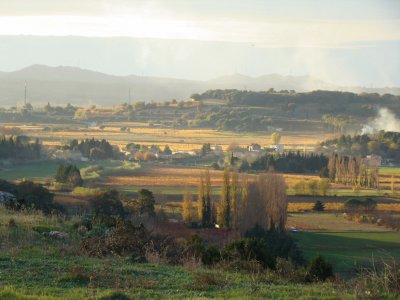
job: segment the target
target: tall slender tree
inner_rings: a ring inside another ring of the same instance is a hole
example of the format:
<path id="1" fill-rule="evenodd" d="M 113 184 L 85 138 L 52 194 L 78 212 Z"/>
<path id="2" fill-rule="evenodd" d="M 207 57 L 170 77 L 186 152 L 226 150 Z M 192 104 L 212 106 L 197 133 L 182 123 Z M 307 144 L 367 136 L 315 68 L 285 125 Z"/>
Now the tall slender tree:
<path id="1" fill-rule="evenodd" d="M 205 207 L 205 201 L 204 182 L 204 175 L 202 174 L 200 174 L 199 180 L 198 191 L 197 202 L 198 216 L 198 220 L 201 224 L 202 223 Z"/>
<path id="2" fill-rule="evenodd" d="M 193 198 L 187 187 L 185 189 L 184 197 L 183 195 L 182 213 L 183 221 L 186 223 L 190 223 L 193 221 L 192 212 L 192 202 Z"/>
<path id="3" fill-rule="evenodd" d="M 235 170 L 232 174 L 231 179 L 231 225 L 233 229 L 237 230 L 238 226 L 239 210 L 241 205 L 240 202 L 240 197 L 239 178 L 238 174 Z"/>
<path id="4" fill-rule="evenodd" d="M 218 221 L 219 225 L 225 228 L 230 229 L 231 227 L 231 192 L 230 177 L 230 173 L 229 169 L 226 168 L 224 171 L 223 178 L 223 183 L 221 193 L 221 198 L 220 205 L 218 213 Z"/>

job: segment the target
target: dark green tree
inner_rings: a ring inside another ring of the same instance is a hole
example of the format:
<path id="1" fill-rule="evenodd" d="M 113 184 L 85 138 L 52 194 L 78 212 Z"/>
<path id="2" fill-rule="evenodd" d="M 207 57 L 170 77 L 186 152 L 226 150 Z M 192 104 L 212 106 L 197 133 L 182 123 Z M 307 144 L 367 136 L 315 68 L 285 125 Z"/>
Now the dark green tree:
<path id="1" fill-rule="evenodd" d="M 154 203 L 155 205 L 155 199 L 153 193 L 149 190 L 145 189 L 141 189 L 138 193 L 137 203 L 138 205 L 138 210 L 140 214 L 149 214 L 150 216 L 154 216 L 155 214 Z"/>
<path id="2" fill-rule="evenodd" d="M 80 186 L 83 184 L 83 180 L 81 176 L 80 171 L 75 165 L 71 164 L 61 164 L 58 169 L 55 178 L 56 182 L 68 184 L 72 186 L 73 187 Z"/>
<path id="3" fill-rule="evenodd" d="M 312 209 L 314 211 L 321 212 L 325 210 L 325 206 L 324 203 L 323 203 L 319 200 L 317 200 L 314 205 Z"/>
<path id="4" fill-rule="evenodd" d="M 50 213 L 54 210 L 61 210 L 61 207 L 54 203 L 54 195 L 41 185 L 30 181 L 23 181 L 17 185 L 17 200 L 18 204 L 16 209 L 24 208 L 31 208 L 42 211 L 46 214 Z"/>
<path id="5" fill-rule="evenodd" d="M 334 277 L 333 270 L 333 268 L 331 264 L 325 261 L 325 259 L 321 256 L 316 256 L 312 261 L 308 269 L 306 279 L 311 282 L 321 281 L 325 281 L 326 279 Z"/>
<path id="6" fill-rule="evenodd" d="M 100 223 L 115 223 L 115 218 L 124 218 L 125 214 L 125 211 L 119 195 L 118 191 L 114 190 L 109 190 L 100 193 L 94 197 L 90 201 L 90 205 L 92 209 L 93 217 L 95 222 Z"/>

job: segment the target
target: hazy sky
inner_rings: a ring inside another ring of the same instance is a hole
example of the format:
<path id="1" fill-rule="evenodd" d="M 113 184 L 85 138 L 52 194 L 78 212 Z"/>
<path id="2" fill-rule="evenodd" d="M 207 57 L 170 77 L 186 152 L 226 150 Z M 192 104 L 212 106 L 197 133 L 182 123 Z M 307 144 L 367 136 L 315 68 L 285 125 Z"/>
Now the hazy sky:
<path id="1" fill-rule="evenodd" d="M 29 59 L 16 55 L 12 44 L 3 44 L 10 39 L 3 39 L 0 45 L 0 70 L 8 71 L 31 64 L 42 63 L 53 65 L 69 64 L 115 74 L 144 73 L 151 75 L 206 79 L 234 72 L 239 72 L 254 76 L 270 73 L 292 74 L 296 75 L 307 74 L 339 84 L 388 85 L 400 85 L 400 0 L 358 0 L 327 1 L 321 0 L 274 1 L 262 0 L 104 0 L 16 0 L 8 1 L 0 0 L 0 36 L 62 36 L 68 41 L 68 36 L 107 38 L 112 37 L 135 37 L 135 43 L 130 46 L 131 52 L 136 58 L 146 56 L 146 61 L 141 63 L 137 58 L 131 65 L 130 52 L 123 48 L 123 57 L 118 57 L 118 50 L 115 45 L 103 46 L 114 49 L 109 54 L 105 53 L 97 63 L 94 57 L 75 62 L 62 51 L 46 53 L 46 49 L 31 49 L 35 55 L 25 53 Z M 150 38 L 158 40 L 168 48 L 164 56 L 160 49 L 154 49 L 154 43 L 144 42 Z M 85 54 L 84 43 L 77 44 L 72 38 L 70 43 L 66 42 L 66 48 L 79 49 Z M 190 41 L 202 41 L 209 51 L 199 52 Z M 211 65 L 207 66 L 207 61 L 215 62 L 213 55 L 219 56 L 221 68 Z M 115 59 L 114 68 L 103 66 L 104 59 L 109 60 Z M 161 64 L 170 63 L 168 70 L 158 67 L 155 62 Z M 204 64 L 198 67 L 195 61 L 187 60 L 196 58 Z M 177 55 L 172 50 L 173 44 L 177 45 Z M 183 71 L 190 62 L 192 68 Z M 27 38 L 24 46 L 30 47 Z M 191 71 L 198 68 L 196 75 Z M 270 59 L 272 54 L 277 59 Z M 232 58 L 232 50 L 236 56 Z"/>

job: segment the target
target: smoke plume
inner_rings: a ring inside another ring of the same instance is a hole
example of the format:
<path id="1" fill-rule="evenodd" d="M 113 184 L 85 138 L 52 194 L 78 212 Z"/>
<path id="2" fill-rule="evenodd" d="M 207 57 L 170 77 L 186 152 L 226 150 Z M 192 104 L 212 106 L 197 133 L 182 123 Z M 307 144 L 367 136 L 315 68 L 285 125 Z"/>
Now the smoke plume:
<path id="1" fill-rule="evenodd" d="M 361 131 L 362 134 L 374 133 L 374 132 L 382 130 L 387 131 L 395 131 L 400 132 L 400 120 L 396 118 L 396 116 L 392 111 L 387 108 L 380 108 L 378 112 L 378 114 L 374 120 L 368 124 L 364 125 Z"/>

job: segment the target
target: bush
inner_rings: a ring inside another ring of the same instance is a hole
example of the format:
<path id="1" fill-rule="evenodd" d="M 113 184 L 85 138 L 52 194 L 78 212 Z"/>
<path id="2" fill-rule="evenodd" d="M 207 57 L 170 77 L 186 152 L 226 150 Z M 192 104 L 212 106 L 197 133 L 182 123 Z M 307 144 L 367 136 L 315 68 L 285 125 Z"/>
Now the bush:
<path id="1" fill-rule="evenodd" d="M 146 214 L 153 217 L 155 216 L 155 207 L 154 209 L 155 199 L 153 194 L 150 190 L 144 189 L 142 189 L 138 191 L 138 197 L 132 201 L 127 203 L 127 206 L 135 213 L 137 213 L 141 215 Z"/>
<path id="2" fill-rule="evenodd" d="M 307 271 L 306 280 L 310 282 L 325 281 L 326 279 L 334 277 L 332 265 L 325 261 L 323 257 L 321 256 L 316 256 L 311 262 L 309 267 Z"/>
<path id="3" fill-rule="evenodd" d="M 274 258 L 281 257 L 290 260 L 297 265 L 304 265 L 305 261 L 303 255 L 301 251 L 298 247 L 294 239 L 285 231 L 277 230 L 273 228 L 267 231 L 258 225 L 256 225 L 251 231 L 246 232 L 245 236 L 248 237 L 264 238 L 268 244 L 271 254 Z"/>
<path id="4" fill-rule="evenodd" d="M 362 270 L 358 277 L 351 282 L 351 287 L 355 290 L 357 298 L 364 299 L 381 299 L 392 298 L 388 296 L 394 296 L 393 299 L 398 299 L 400 296 L 400 267 L 394 262 L 392 263 L 383 263 L 383 267 L 378 271 L 377 269 L 369 270 Z"/>
<path id="5" fill-rule="evenodd" d="M 294 283 L 303 283 L 305 282 L 307 273 L 306 272 L 306 268 L 297 266 L 290 261 L 282 258 L 277 258 L 276 265 L 276 269 L 273 275 L 277 275 L 279 279 L 283 279 Z"/>
<path id="6" fill-rule="evenodd" d="M 125 214 L 124 208 L 120 199 L 118 191 L 114 190 L 109 190 L 99 194 L 90 200 L 90 204 L 93 212 L 93 217 L 96 223 L 104 223 L 112 225 L 114 224 L 117 218 L 124 218 Z"/>
<path id="7" fill-rule="evenodd" d="M 354 198 L 347 200 L 344 204 L 344 206 L 346 210 L 351 211 L 362 210 L 366 212 L 370 212 L 374 211 L 377 205 L 377 203 L 374 199 L 368 198 L 362 200 Z"/>
<path id="8" fill-rule="evenodd" d="M 73 187 L 80 186 L 84 183 L 83 182 L 79 169 L 74 165 L 70 164 L 61 164 L 58 169 L 55 178 L 56 182 L 68 184 Z"/>
<path id="9" fill-rule="evenodd" d="M 235 240 L 226 245 L 222 250 L 222 255 L 223 259 L 230 261 L 239 260 L 239 261 L 248 260 L 255 260 L 261 263 L 264 268 L 275 268 L 275 261 L 273 257 L 265 239 L 261 238 L 256 238 L 244 238 Z"/>
<path id="10" fill-rule="evenodd" d="M 204 265 L 212 265 L 220 261 L 221 255 L 218 249 L 213 245 L 207 245 L 203 238 L 196 234 L 194 234 L 185 241 L 184 248 L 184 256 L 189 257 L 193 257 L 196 259 L 200 259 Z"/>
<path id="11" fill-rule="evenodd" d="M 146 229 L 142 226 L 135 227 L 131 222 L 123 222 L 121 221 L 116 224 L 115 228 L 109 229 L 102 227 L 94 226 L 87 237 L 83 239 L 80 248 L 81 254 L 89 256 L 102 257 L 110 254 L 125 255 L 130 255 L 133 253 L 137 253 L 143 258 L 145 254 L 145 247 L 150 240 L 150 235 Z"/>
<path id="12" fill-rule="evenodd" d="M 17 202 L 11 207 L 6 208 L 14 209 L 18 210 L 22 208 L 30 208 L 43 211 L 45 214 L 49 214 L 53 211 L 61 211 L 63 210 L 61 206 L 54 203 L 54 195 L 41 185 L 39 184 L 28 181 L 23 181 L 17 185 Z"/>

